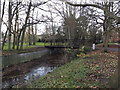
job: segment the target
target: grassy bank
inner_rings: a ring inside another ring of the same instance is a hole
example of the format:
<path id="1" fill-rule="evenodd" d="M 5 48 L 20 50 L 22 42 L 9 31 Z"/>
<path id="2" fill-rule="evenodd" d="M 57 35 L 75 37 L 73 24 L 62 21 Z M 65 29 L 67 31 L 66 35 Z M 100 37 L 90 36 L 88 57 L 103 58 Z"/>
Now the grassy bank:
<path id="1" fill-rule="evenodd" d="M 28 43 L 24 43 L 23 45 L 23 49 L 27 49 L 35 47 L 40 46 L 44 47 L 46 45 L 50 45 L 50 43 L 37 42 L 35 45 L 29 45 Z M 3 50 L 6 50 L 7 52 L 8 48 L 8 44 L 6 42 Z M 13 46 L 14 45 L 11 45 L 11 50 Z M 15 48 L 17 47 L 16 45 Z"/>
<path id="2" fill-rule="evenodd" d="M 36 47 L 42 47 L 47 46 L 51 46 L 51 43 L 49 42 L 43 43 L 45 42 L 36 42 L 36 44 L 34 45 L 29 45 L 29 43 L 23 43 L 23 49 L 28 49 Z M 6 51 L 8 51 L 8 43 L 5 43 L 3 50 Z M 56 43 L 53 45 L 68 45 L 65 43 Z M 14 44 L 11 44 L 11 50 L 14 50 L 12 49 L 13 45 Z M 15 46 L 15 50 L 16 48 L 18 46 Z"/>
<path id="3" fill-rule="evenodd" d="M 95 88 L 99 87 L 102 88 L 106 87 L 110 87 L 110 80 L 109 78 L 114 74 L 116 69 L 117 69 L 117 63 L 118 57 L 116 53 L 103 53 L 100 51 L 94 51 L 84 56 L 84 59 L 83 57 L 79 57 L 77 60 L 73 60 L 70 62 L 58 68 L 52 72 L 48 74 L 47 75 L 42 77 L 26 86 L 24 87 L 31 88 Z M 116 83 L 117 78 L 118 77 L 114 77 L 113 79 Z"/>
<path id="4" fill-rule="evenodd" d="M 38 51 L 44 49 L 41 47 L 44 47 L 44 45 L 50 45 L 50 43 L 47 43 L 37 42 L 36 45 L 30 45 L 29 47 L 28 43 L 24 43 L 23 48 L 22 50 L 13 50 L 12 48 L 12 44 L 11 46 L 11 50 L 8 50 L 8 44 L 6 42 L 4 48 L 2 52 L 2 55 L 8 55 L 15 54 L 24 53 Z M 15 46 L 15 48 L 16 48 L 16 47 Z"/>
<path id="5" fill-rule="evenodd" d="M 11 46 L 11 50 L 8 50 L 8 45 L 6 42 L 5 45 L 2 51 L 2 55 L 8 55 L 15 54 L 24 53 L 36 51 L 42 50 L 45 46 L 51 46 L 51 43 L 47 42 L 49 43 L 38 42 L 34 45 L 28 45 L 28 43 L 24 43 L 23 45 L 23 49 L 19 50 L 16 50 L 16 45 L 14 50 L 13 48 L 12 50 L 12 44 Z M 57 44 L 61 45 L 65 45 L 65 43 L 57 43 L 54 45 L 59 45 Z"/>

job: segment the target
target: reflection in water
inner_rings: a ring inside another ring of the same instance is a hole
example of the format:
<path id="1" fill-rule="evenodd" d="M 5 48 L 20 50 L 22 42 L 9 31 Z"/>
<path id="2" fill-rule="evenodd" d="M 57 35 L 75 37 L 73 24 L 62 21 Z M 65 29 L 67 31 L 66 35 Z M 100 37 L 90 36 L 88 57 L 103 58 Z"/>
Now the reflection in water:
<path id="1" fill-rule="evenodd" d="M 35 80 L 41 76 L 43 76 L 50 72 L 51 72 L 55 69 L 57 68 L 55 67 L 51 67 L 44 65 L 46 66 L 38 66 L 34 68 L 29 72 L 24 75 L 19 77 L 15 77 L 11 79 L 4 81 L 3 81 L 2 85 L 3 83 L 3 88 L 12 86 L 16 85 L 20 85 L 24 83 L 25 84 L 32 81 L 33 80 Z"/>
<path id="2" fill-rule="evenodd" d="M 55 68 L 51 67 L 47 67 L 43 66 L 38 68 L 37 68 L 26 74 L 24 78 L 26 80 L 30 80 L 34 79 L 35 76 L 36 78 L 42 76 L 46 75 L 48 72 L 52 72 Z"/>

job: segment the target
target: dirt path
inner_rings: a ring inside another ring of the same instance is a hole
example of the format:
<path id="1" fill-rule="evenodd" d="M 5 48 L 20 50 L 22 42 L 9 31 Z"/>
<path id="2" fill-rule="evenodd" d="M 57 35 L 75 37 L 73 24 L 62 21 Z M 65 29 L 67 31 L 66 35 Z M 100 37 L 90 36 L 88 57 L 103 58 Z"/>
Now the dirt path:
<path id="1" fill-rule="evenodd" d="M 107 47 L 108 51 L 119 52 L 120 52 L 120 48 L 118 48 L 108 47 L 108 49 Z M 96 47 L 96 49 L 103 50 L 104 50 L 104 47 Z"/>
<path id="2" fill-rule="evenodd" d="M 107 49 L 108 49 L 108 51 L 116 52 L 120 52 L 120 45 L 109 45 Z M 97 44 L 96 49 L 103 50 L 104 50 L 104 49 L 103 45 L 98 45 Z"/>

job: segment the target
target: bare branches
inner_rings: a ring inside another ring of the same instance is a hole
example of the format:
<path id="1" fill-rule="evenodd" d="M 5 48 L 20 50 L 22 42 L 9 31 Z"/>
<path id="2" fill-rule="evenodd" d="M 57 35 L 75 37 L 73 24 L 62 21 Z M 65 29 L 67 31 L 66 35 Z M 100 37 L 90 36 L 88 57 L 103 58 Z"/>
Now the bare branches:
<path id="1" fill-rule="evenodd" d="M 37 7 L 45 4 L 49 2 L 50 1 L 52 0 L 49 0 L 45 2 L 34 3 L 33 4 L 30 0 L 31 4 L 32 7 Z M 22 2 L 22 6 L 24 7 L 29 5 L 27 4 L 23 4 Z"/>
<path id="2" fill-rule="evenodd" d="M 45 4 L 49 2 L 50 1 L 52 0 L 49 0 L 45 2 L 41 2 L 36 4 L 31 5 L 34 7 L 37 7 Z"/>
<path id="3" fill-rule="evenodd" d="M 15 14 L 16 10 L 17 12 L 18 6 L 23 2 L 17 2 L 17 4 L 14 10 L 13 11 L 11 18 L 12 17 L 13 18 Z"/>
<path id="4" fill-rule="evenodd" d="M 111 12 L 109 11 L 105 8 L 101 6 L 93 4 L 74 4 L 69 2 L 65 2 L 68 4 L 72 6 L 79 7 L 77 6 L 88 7 L 89 6 L 97 8 L 102 10 L 106 12 L 108 16 L 112 17 L 113 18 L 120 24 L 120 17 L 119 17 L 115 15 Z"/>
<path id="5" fill-rule="evenodd" d="M 2 15 L 2 19 L 3 19 L 5 7 L 5 0 L 4 0 L 3 5 Z"/>
<path id="6" fill-rule="evenodd" d="M 80 6 L 85 7 L 90 6 L 98 8 L 104 10 L 104 8 L 94 4 L 73 4 L 69 2 L 65 2 L 68 4 L 72 6 L 76 6 L 76 7 Z"/>

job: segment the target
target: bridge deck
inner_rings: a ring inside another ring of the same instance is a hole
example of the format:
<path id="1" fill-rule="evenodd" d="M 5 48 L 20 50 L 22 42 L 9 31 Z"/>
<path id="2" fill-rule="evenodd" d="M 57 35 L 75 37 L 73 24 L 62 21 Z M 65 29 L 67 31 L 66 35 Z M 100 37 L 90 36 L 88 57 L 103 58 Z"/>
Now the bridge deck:
<path id="1" fill-rule="evenodd" d="M 44 46 L 47 48 L 69 48 L 78 49 L 80 47 L 76 47 L 64 46 Z"/>

